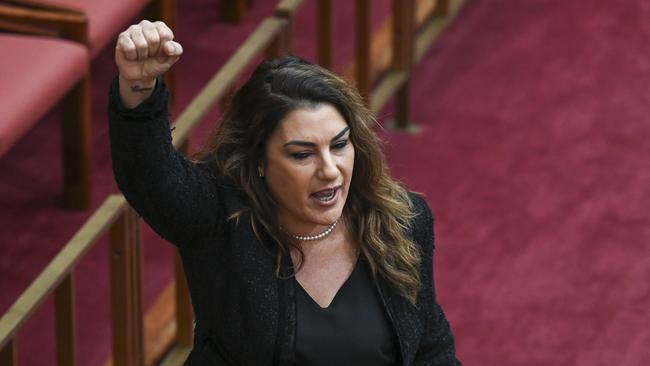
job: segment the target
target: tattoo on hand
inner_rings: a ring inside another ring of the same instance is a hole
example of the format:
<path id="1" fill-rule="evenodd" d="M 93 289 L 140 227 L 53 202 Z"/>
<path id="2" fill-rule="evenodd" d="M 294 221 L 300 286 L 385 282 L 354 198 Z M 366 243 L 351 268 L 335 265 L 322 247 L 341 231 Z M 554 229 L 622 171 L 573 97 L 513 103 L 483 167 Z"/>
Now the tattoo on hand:
<path id="1" fill-rule="evenodd" d="M 153 90 L 153 87 L 143 87 L 139 85 L 135 85 L 131 86 L 131 91 L 134 92 L 142 92 L 149 91 Z"/>

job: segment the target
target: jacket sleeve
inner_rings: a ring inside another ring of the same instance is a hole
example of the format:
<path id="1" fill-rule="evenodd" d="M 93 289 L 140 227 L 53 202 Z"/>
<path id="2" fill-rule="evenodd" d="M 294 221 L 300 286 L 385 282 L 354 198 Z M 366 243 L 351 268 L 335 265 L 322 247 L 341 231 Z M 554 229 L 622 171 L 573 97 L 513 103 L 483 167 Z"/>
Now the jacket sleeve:
<path id="1" fill-rule="evenodd" d="M 161 78 L 159 78 L 155 90 L 149 98 L 134 109 L 125 108 L 120 101 L 118 79 L 114 78 L 110 88 L 108 109 L 110 138 L 113 169 L 117 184 L 129 203 L 158 234 L 176 245 L 192 241 L 193 238 L 204 235 L 224 216 L 219 204 L 218 191 L 211 171 L 188 160 L 173 147 L 168 120 L 168 93 Z"/>
<path id="2" fill-rule="evenodd" d="M 415 356 L 415 365 L 422 366 L 460 366 L 461 364 L 456 357 L 454 341 L 450 326 L 441 307 L 436 300 L 433 270 L 434 244 L 433 218 L 430 210 L 423 198 L 417 196 L 414 200 L 417 208 L 421 210 L 416 220 L 416 240 L 422 249 L 421 275 L 422 287 L 418 302 L 424 318 L 425 328 L 424 333 Z"/>

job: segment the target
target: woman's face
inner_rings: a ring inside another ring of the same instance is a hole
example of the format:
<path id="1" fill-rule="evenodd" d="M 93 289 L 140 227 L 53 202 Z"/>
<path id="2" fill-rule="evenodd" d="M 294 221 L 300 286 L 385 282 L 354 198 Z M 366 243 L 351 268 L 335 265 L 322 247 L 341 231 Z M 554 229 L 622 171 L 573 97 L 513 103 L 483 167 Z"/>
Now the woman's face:
<path id="1" fill-rule="evenodd" d="M 300 235 L 312 235 L 322 231 L 341 216 L 348 195 L 354 164 L 354 148 L 350 141 L 350 133 L 348 125 L 336 108 L 329 104 L 324 103 L 319 105 L 298 108 L 289 113 L 279 124 L 268 140 L 266 146 L 266 166 L 261 167 L 268 187 L 273 197 L 279 205 L 278 216 L 280 224 L 290 233 Z"/>

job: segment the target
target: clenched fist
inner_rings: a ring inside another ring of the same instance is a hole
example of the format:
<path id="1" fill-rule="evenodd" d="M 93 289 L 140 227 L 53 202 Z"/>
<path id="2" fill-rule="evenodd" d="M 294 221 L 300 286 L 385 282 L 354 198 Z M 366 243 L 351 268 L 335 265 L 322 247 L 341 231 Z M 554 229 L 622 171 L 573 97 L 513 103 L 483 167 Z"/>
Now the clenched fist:
<path id="1" fill-rule="evenodd" d="M 164 23 L 159 21 L 155 22 L 144 20 L 139 23 L 131 26 L 119 35 L 116 46 L 115 59 L 119 72 L 120 92 L 123 102 L 127 107 L 132 108 L 148 97 L 153 89 L 156 77 L 165 73 L 179 58 L 183 51 L 182 46 L 173 40 L 174 36 L 172 30 Z"/>

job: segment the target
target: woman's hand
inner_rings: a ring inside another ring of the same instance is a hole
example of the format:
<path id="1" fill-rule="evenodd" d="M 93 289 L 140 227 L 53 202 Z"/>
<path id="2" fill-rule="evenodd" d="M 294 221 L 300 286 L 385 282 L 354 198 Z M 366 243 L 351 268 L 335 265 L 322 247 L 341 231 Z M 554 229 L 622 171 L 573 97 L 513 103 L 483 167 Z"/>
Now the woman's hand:
<path id="1" fill-rule="evenodd" d="M 156 77 L 165 73 L 180 57 L 183 51 L 182 46 L 173 40 L 174 36 L 172 31 L 165 23 L 158 21 L 153 23 L 144 19 L 138 24 L 132 25 L 118 36 L 115 54 L 115 61 L 119 70 L 120 93 L 123 104 L 128 108 L 133 108 L 150 96 L 155 86 Z"/>

